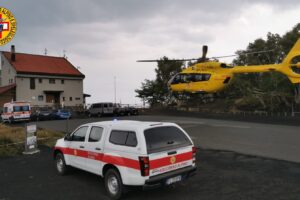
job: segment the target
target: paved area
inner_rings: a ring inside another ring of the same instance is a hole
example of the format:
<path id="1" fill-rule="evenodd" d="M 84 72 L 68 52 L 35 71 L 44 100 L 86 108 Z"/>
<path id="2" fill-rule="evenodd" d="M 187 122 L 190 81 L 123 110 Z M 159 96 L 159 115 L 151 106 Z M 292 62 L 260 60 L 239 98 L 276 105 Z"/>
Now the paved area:
<path id="1" fill-rule="evenodd" d="M 250 155 L 255 155 L 270 158 L 295 162 L 300 162 L 300 126 L 275 125 L 271 124 L 255 123 L 250 123 L 238 121 L 220 120 L 187 117 L 165 116 L 156 116 L 150 115 L 148 116 L 144 116 L 122 117 L 118 119 L 123 120 L 125 119 L 130 120 L 153 121 L 165 121 L 178 123 L 180 125 L 191 135 L 196 145 L 202 148 L 208 149 L 227 150 Z M 80 119 L 75 119 L 67 121 L 51 121 L 39 122 L 36 124 L 40 127 L 62 131 L 71 131 L 81 124 L 96 121 L 111 120 L 114 118 L 108 117 L 104 118 Z"/>
<path id="2" fill-rule="evenodd" d="M 231 152 L 199 149 L 197 155 L 197 164 L 198 168 L 197 175 L 193 177 L 185 183 L 178 185 L 174 188 L 161 188 L 149 191 L 143 191 L 138 188 L 134 188 L 124 196 L 124 199 L 130 199 L 134 200 L 145 199 L 166 199 L 180 200 L 184 199 L 219 200 L 263 200 L 278 199 L 285 200 L 300 199 L 300 164 L 293 163 L 243 155 Z M 95 175 L 76 169 L 72 170 L 70 174 L 66 176 L 59 176 L 55 171 L 52 158 L 52 149 L 45 147 L 40 147 L 41 153 L 33 155 L 12 157 L 12 158 L 0 159 L 0 200 L 73 200 L 108 199 L 105 193 L 103 179 Z"/>

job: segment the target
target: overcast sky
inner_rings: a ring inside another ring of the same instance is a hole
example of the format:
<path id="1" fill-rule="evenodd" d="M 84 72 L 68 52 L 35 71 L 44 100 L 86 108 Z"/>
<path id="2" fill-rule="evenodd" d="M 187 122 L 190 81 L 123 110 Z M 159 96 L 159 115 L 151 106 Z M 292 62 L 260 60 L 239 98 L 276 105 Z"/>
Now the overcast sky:
<path id="1" fill-rule="evenodd" d="M 135 89 L 139 88 L 143 79 L 153 79 L 155 75 L 154 70 L 157 63 L 135 63 L 139 59 L 155 59 L 165 56 L 172 58 L 187 58 L 200 56 L 204 44 L 209 46 L 208 56 L 230 55 L 239 49 L 245 49 L 248 43 L 260 37 L 264 38 L 268 32 L 283 34 L 291 29 L 295 25 L 300 22 L 300 0 L 267 0 L 263 1 L 255 0 L 244 1 L 240 0 L 180 0 L 57 0 L 14 0 L 1 2 L 1 7 L 5 7 L 13 13 L 17 21 L 17 33 L 12 42 L 0 48 L 0 50 L 9 50 L 11 44 L 16 44 L 16 52 L 43 54 L 47 47 L 48 55 L 57 56 L 63 56 L 64 49 L 69 60 L 75 67 L 79 66 L 82 73 L 86 75 L 84 82 L 84 92 L 93 95 L 86 100 L 89 102 L 114 101 L 114 76 L 116 77 L 117 93 L 117 102 L 128 103 L 142 103 L 136 96 Z"/>

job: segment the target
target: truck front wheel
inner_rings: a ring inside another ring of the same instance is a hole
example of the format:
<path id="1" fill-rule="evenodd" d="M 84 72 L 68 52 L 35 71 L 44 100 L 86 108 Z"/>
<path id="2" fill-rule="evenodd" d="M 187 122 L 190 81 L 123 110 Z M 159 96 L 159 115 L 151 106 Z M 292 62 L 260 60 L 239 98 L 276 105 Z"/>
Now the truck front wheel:
<path id="1" fill-rule="evenodd" d="M 55 164 L 58 174 L 63 175 L 67 174 L 67 173 L 69 169 L 70 168 L 66 165 L 65 161 L 64 156 L 62 153 L 57 153 L 55 157 Z"/>

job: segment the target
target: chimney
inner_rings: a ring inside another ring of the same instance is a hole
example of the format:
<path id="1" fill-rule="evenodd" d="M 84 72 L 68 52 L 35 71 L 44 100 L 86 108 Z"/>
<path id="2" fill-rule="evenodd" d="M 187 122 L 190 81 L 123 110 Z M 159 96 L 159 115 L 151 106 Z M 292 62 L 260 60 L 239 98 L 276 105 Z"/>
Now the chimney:
<path id="1" fill-rule="evenodd" d="M 16 59 L 15 50 L 15 46 L 13 45 L 11 45 L 11 61 L 15 61 Z"/>

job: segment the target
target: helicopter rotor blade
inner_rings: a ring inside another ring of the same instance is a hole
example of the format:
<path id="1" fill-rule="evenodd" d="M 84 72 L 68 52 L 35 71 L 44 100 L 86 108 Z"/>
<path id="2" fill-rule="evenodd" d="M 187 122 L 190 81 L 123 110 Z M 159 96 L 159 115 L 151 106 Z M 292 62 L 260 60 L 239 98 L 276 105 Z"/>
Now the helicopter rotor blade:
<path id="1" fill-rule="evenodd" d="M 202 57 L 200 58 L 181 59 L 177 59 L 159 60 L 138 60 L 135 62 L 156 62 L 173 61 L 177 61 L 181 62 L 190 61 L 194 61 L 203 62 L 210 59 L 217 59 L 221 58 L 234 57 L 244 55 L 249 55 L 254 54 L 265 53 L 274 51 L 274 49 L 258 51 L 254 52 L 248 52 L 237 54 L 228 55 L 224 56 L 216 56 L 208 58 L 206 57 L 208 50 L 208 46 L 204 45 L 202 49 Z"/>
<path id="2" fill-rule="evenodd" d="M 159 62 L 159 60 L 138 60 L 135 62 Z"/>
<path id="3" fill-rule="evenodd" d="M 166 61 L 182 61 L 180 62 L 189 61 L 199 60 L 195 58 L 190 58 L 192 59 L 170 59 Z M 137 62 L 164 62 L 164 60 L 137 60 Z"/>
<path id="4" fill-rule="evenodd" d="M 230 57 L 234 57 L 242 55 L 249 55 L 254 54 L 265 53 L 274 51 L 274 49 L 269 49 L 271 50 L 267 50 L 252 52 L 247 52 L 239 54 L 235 54 L 223 56 L 210 57 L 213 59 L 224 58 Z"/>

